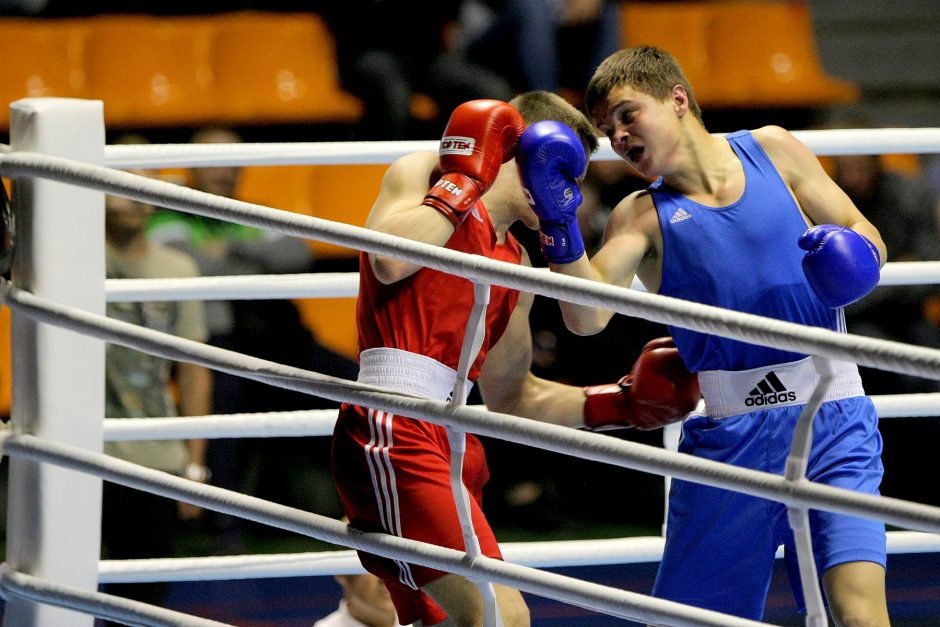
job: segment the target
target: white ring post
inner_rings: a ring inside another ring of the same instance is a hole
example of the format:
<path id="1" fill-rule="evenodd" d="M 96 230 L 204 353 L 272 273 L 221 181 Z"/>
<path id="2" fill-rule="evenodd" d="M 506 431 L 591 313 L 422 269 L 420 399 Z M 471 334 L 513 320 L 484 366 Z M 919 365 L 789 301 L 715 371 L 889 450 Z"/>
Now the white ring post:
<path id="1" fill-rule="evenodd" d="M 13 198 L 18 227 L 12 274 L 14 284 L 37 295 L 98 314 L 104 315 L 104 195 L 100 192 L 41 179 L 23 178 L 14 181 Z M 14 432 L 34 434 L 42 438 L 96 452 L 102 452 L 104 405 L 104 344 L 100 340 L 32 320 L 13 311 L 12 318 L 12 423 Z M 46 580 L 91 591 L 97 590 L 97 569 L 100 551 L 101 480 L 97 477 L 22 459 L 10 458 L 9 494 L 16 497 L 8 513 L 7 561 L 12 569 Z M 11 103 L 11 143 L 13 151 L 34 151 L 101 165 L 105 140 L 102 102 L 55 98 L 28 98 Z M 70 627 L 94 624 L 91 616 L 13 596 L 6 605 L 3 624 L 21 627 Z"/>

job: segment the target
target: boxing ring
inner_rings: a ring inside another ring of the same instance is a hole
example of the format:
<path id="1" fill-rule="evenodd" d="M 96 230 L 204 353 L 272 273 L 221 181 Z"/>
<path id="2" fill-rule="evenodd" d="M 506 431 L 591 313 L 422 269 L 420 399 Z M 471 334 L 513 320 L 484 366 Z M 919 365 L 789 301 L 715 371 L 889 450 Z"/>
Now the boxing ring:
<path id="1" fill-rule="evenodd" d="M 349 401 L 442 424 L 458 435 L 469 432 L 604 463 L 735 490 L 787 504 L 796 534 L 801 577 L 807 592 L 807 625 L 826 625 L 806 524 L 809 507 L 882 520 L 905 531 L 889 532 L 889 552 L 940 551 L 940 507 L 856 493 L 807 481 L 804 474 L 813 414 L 829 384 L 825 375 L 801 418 L 784 476 L 752 471 L 605 436 L 490 412 L 482 407 L 446 403 L 404 395 L 208 346 L 104 317 L 105 301 L 355 296 L 355 276 L 229 277 L 150 281 L 104 279 L 104 192 L 153 204 L 399 258 L 472 280 L 480 307 L 472 313 L 461 362 L 475 353 L 474 315 L 484 308 L 489 284 L 503 285 L 553 298 L 608 308 L 623 314 L 814 355 L 824 372 L 831 358 L 934 380 L 940 379 L 940 351 L 798 325 L 627 289 L 615 288 L 413 242 L 352 226 L 215 196 L 118 170 L 122 168 L 197 167 L 215 165 L 292 165 L 322 163 L 386 163 L 416 149 L 436 150 L 436 142 L 105 146 L 102 106 L 97 100 L 23 99 L 12 104 L 11 148 L 0 156 L 0 175 L 13 178 L 17 234 L 11 282 L 0 282 L 0 296 L 13 312 L 14 396 L 12 427 L 0 433 L 0 447 L 10 461 L 7 561 L 0 570 L 0 591 L 7 600 L 4 625 L 91 625 L 93 615 L 147 625 L 218 625 L 211 621 L 97 592 L 98 583 L 303 576 L 362 572 L 352 550 L 305 554 L 99 562 L 101 479 L 107 480 L 343 546 L 462 574 L 482 585 L 491 581 L 623 619 L 662 624 L 734 626 L 762 624 L 548 572 L 541 567 L 657 561 L 662 552 L 662 537 L 504 545 L 505 562 L 383 534 L 364 533 L 329 518 L 148 469 L 101 454 L 103 440 L 330 435 L 336 411 L 103 421 L 104 340 L 335 401 Z M 797 132 L 816 154 L 940 153 L 940 129 Z M 940 394 L 874 397 L 881 417 L 940 415 Z M 940 283 L 940 263 L 888 263 L 881 284 Z M 605 141 L 597 159 L 617 159 Z"/>

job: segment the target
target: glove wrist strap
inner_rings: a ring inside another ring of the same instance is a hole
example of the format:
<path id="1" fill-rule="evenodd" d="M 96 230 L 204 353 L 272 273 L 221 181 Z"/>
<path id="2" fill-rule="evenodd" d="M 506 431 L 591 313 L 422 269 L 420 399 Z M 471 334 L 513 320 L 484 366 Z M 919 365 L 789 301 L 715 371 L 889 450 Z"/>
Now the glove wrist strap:
<path id="1" fill-rule="evenodd" d="M 468 176 L 454 172 L 443 175 L 432 187 L 425 196 L 422 204 L 435 208 L 452 222 L 456 227 L 462 223 L 468 212 L 478 200 L 480 196 L 478 185 Z"/>
<path id="2" fill-rule="evenodd" d="M 629 424 L 617 424 L 617 420 L 612 417 L 622 415 L 629 398 L 629 387 L 617 383 L 592 386 L 582 388 L 585 398 L 583 413 L 583 426 L 591 430 L 600 430 L 629 427 Z"/>
<path id="3" fill-rule="evenodd" d="M 545 221 L 540 221 L 540 242 L 543 255 L 550 263 L 563 264 L 574 262 L 585 254 L 585 248 L 577 220 L 566 223 L 557 223 Z"/>

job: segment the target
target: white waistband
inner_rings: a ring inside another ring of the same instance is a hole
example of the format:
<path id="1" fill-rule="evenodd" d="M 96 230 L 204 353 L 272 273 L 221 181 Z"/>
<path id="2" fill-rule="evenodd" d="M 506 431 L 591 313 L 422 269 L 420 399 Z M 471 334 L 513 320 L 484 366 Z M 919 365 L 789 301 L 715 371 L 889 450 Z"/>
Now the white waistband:
<path id="1" fill-rule="evenodd" d="M 706 415 L 718 418 L 769 408 L 806 404 L 820 378 L 814 358 L 808 357 L 798 361 L 757 368 L 744 371 L 704 371 L 698 373 L 698 381 L 704 399 Z M 853 362 L 831 361 L 833 379 L 824 401 L 829 401 L 864 395 L 864 391 L 857 367 Z"/>
<path id="2" fill-rule="evenodd" d="M 427 356 L 392 348 L 374 348 L 361 351 L 359 358 L 360 365 L 357 381 L 364 384 L 385 388 L 397 392 L 444 401 L 448 401 L 452 395 L 457 378 L 457 371 Z M 467 383 L 467 395 L 472 388 L 472 383 Z"/>

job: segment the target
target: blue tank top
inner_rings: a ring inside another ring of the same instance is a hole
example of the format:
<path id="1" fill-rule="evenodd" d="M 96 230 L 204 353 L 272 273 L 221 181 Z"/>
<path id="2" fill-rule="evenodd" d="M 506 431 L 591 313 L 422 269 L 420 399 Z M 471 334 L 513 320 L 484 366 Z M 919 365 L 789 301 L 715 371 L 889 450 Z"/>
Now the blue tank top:
<path id="1" fill-rule="evenodd" d="M 716 208 L 699 204 L 676 192 L 660 179 L 650 186 L 663 236 L 662 280 L 659 294 L 797 323 L 845 331 L 843 310 L 831 310 L 820 302 L 809 285 L 802 270 L 803 251 L 797 243 L 807 226 L 798 207 L 772 162 L 750 132 L 745 130 L 729 134 L 726 138 L 743 165 L 746 187 L 741 198 L 731 205 Z M 670 325 L 670 331 L 688 368 L 694 372 L 706 370 L 743 370 L 802 359 L 805 355 L 747 343 Z"/>

